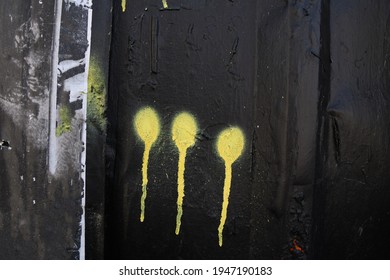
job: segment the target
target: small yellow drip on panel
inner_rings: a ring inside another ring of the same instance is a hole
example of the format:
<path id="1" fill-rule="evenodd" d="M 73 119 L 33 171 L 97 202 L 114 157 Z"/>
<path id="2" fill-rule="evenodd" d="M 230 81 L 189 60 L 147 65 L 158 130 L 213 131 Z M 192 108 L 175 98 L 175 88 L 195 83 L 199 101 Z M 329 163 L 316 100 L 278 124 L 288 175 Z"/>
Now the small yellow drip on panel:
<path id="1" fill-rule="evenodd" d="M 126 0 L 122 0 L 122 5 L 121 3 L 122 8 L 122 12 L 125 12 L 126 8 Z"/>
<path id="2" fill-rule="evenodd" d="M 222 247 L 223 243 L 223 230 L 224 226 L 227 216 L 227 212 L 229 200 L 231 183 L 232 177 L 232 165 L 238 158 L 242 153 L 244 146 L 244 136 L 241 130 L 237 127 L 233 127 L 224 130 L 219 136 L 217 142 L 217 149 L 220 156 L 225 162 L 225 177 L 224 184 L 223 201 L 220 222 L 218 229 L 219 242 L 219 246 Z"/>
<path id="3" fill-rule="evenodd" d="M 168 7 L 168 5 L 167 0 L 162 0 L 164 10 L 165 9 L 169 8 Z"/>
<path id="4" fill-rule="evenodd" d="M 144 142 L 145 148 L 143 156 L 142 173 L 142 187 L 141 206 L 141 210 L 140 221 L 143 222 L 144 220 L 145 206 L 145 202 L 147 194 L 148 174 L 148 166 L 150 150 L 157 139 L 160 133 L 160 124 L 158 116 L 155 110 L 149 107 L 141 109 L 135 116 L 134 124 L 136 131 L 141 140 Z"/>
<path id="5" fill-rule="evenodd" d="M 185 112 L 180 114 L 174 119 L 172 127 L 172 139 L 175 143 L 179 151 L 178 174 L 178 190 L 177 209 L 176 228 L 175 232 L 177 236 L 180 233 L 181 219 L 183 212 L 182 208 L 184 196 L 185 196 L 184 190 L 185 182 L 184 178 L 185 164 L 186 155 L 187 149 L 195 144 L 195 138 L 197 131 L 197 126 L 196 122 L 194 118 L 191 114 Z"/>

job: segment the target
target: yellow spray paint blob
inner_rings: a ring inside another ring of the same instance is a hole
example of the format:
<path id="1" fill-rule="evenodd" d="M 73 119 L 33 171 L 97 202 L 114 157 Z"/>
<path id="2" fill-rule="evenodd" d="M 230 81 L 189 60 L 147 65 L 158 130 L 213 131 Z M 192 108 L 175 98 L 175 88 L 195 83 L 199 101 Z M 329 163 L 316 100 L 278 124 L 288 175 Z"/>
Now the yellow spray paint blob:
<path id="1" fill-rule="evenodd" d="M 168 7 L 168 5 L 167 0 L 162 0 L 164 10 L 165 9 L 169 8 Z"/>
<path id="2" fill-rule="evenodd" d="M 230 128 L 226 129 L 219 135 L 217 142 L 217 149 L 220 156 L 225 162 L 225 176 L 222 208 L 220 222 L 218 229 L 219 242 L 219 246 L 222 247 L 223 243 L 223 230 L 224 226 L 227 216 L 227 212 L 229 200 L 230 191 L 232 176 L 232 165 L 238 158 L 242 153 L 244 146 L 244 136 L 242 132 L 239 128 L 235 127 Z"/>
<path id="3" fill-rule="evenodd" d="M 180 233 L 181 219 L 183 212 L 182 208 L 184 196 L 184 185 L 185 185 L 184 181 L 185 161 L 187 150 L 189 148 L 195 144 L 195 138 L 197 131 L 197 126 L 196 122 L 194 118 L 191 114 L 184 112 L 178 115 L 177 115 L 173 122 L 172 129 L 172 139 L 175 143 L 179 151 L 178 174 L 178 190 L 177 209 L 176 228 L 175 232 L 177 236 Z"/>
<path id="4" fill-rule="evenodd" d="M 145 202 L 147 194 L 148 174 L 148 164 L 150 151 L 153 145 L 157 139 L 160 133 L 160 124 L 158 116 L 155 110 L 149 107 L 147 107 L 140 110 L 135 116 L 134 125 L 138 135 L 145 145 L 145 148 L 143 156 L 142 173 L 142 189 L 141 206 L 141 210 L 140 221 L 143 222 L 144 220 L 145 206 Z"/>
<path id="5" fill-rule="evenodd" d="M 122 12 L 125 12 L 126 8 L 126 0 L 122 0 L 122 5 L 121 3 L 122 8 Z"/>

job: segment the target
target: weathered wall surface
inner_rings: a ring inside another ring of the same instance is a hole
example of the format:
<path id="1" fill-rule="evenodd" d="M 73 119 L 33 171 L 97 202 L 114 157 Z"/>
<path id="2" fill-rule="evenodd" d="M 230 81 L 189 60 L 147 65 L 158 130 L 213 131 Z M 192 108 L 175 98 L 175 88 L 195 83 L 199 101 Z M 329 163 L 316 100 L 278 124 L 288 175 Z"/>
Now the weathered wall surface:
<path id="1" fill-rule="evenodd" d="M 112 8 L 112 0 L 106 0 L 104 1 L 94 1 L 93 6 L 92 31 L 88 85 L 87 139 L 86 155 L 88 160 L 86 168 L 87 193 L 86 206 L 86 257 L 89 259 L 100 259 L 104 258 L 105 240 L 105 200 L 106 184 L 105 180 L 106 174 L 106 151 L 110 154 L 110 149 L 106 149 L 106 103 L 108 87 L 109 60 L 111 41 L 112 18 L 111 14 Z M 109 189 L 108 183 L 106 188 Z"/>
<path id="2" fill-rule="evenodd" d="M 89 1 L 1 1 L 0 6 L 0 128 L 0 138 L 11 147 L 2 147 L 0 154 L 1 171 L 0 190 L 0 259 L 74 259 L 83 258 L 83 204 L 85 149 L 85 113 L 86 107 L 85 96 L 87 80 L 88 48 L 88 30 L 90 15 Z"/>
<path id="3" fill-rule="evenodd" d="M 389 97 L 390 5 L 388 1 L 271 0 L 245 1 L 179 0 L 95 1 L 85 0 L 27 1 L 3 0 L 0 7 L 0 259 L 76 259 L 80 258 L 169 259 L 360 259 L 389 259 L 390 212 Z"/>

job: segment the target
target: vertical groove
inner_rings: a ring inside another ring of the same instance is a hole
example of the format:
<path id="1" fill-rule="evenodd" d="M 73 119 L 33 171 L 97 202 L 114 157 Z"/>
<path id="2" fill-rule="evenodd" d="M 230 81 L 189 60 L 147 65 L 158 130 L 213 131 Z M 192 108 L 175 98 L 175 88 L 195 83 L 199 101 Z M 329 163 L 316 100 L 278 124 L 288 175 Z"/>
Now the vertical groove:
<path id="1" fill-rule="evenodd" d="M 289 109 L 291 89 L 290 82 L 290 70 L 291 58 L 290 54 L 291 48 L 291 42 L 292 38 L 291 33 L 291 4 L 288 0 L 287 17 L 287 27 L 289 40 L 287 46 L 287 60 L 286 67 L 287 71 L 286 76 L 286 89 L 285 98 L 281 101 L 285 103 L 281 109 L 280 115 L 281 117 L 281 129 L 279 145 L 280 145 L 280 153 L 279 157 L 280 165 L 279 169 L 280 175 L 278 185 L 277 193 L 275 201 L 275 211 L 278 216 L 282 217 L 285 209 L 287 196 L 289 191 L 289 176 L 288 159 L 289 131 L 290 113 Z"/>
<path id="2" fill-rule="evenodd" d="M 105 181 L 105 192 L 104 205 L 109 205 L 112 207 L 105 207 L 104 216 L 105 223 L 104 240 L 104 259 L 118 259 L 120 256 L 120 252 L 115 249 L 119 246 L 118 233 L 120 228 L 120 225 L 114 221 L 113 217 L 119 213 L 118 206 L 110 203 L 118 198 L 115 195 L 118 190 L 116 189 L 115 178 L 117 147 L 118 143 L 117 138 L 118 131 L 119 129 L 117 124 L 119 115 L 118 111 L 118 102 L 119 98 L 118 93 L 112 85 L 113 78 L 114 74 L 113 73 L 115 68 L 112 62 L 118 47 L 118 39 L 116 34 L 121 34 L 120 28 L 117 28 L 119 19 L 116 4 L 117 2 L 110 0 L 111 12 L 111 39 L 109 51 L 108 75 L 107 90 L 107 108 L 106 112 L 107 120 L 107 137 L 105 145 L 105 164 L 106 170 Z"/>
<path id="3" fill-rule="evenodd" d="M 159 23 L 158 18 L 153 16 L 151 19 L 151 72 L 157 74 L 158 70 L 158 33 Z"/>
<path id="4" fill-rule="evenodd" d="M 319 77 L 319 95 L 317 121 L 318 123 L 316 145 L 316 158 L 315 179 L 313 199 L 313 209 L 312 248 L 310 257 L 315 259 L 322 258 L 322 254 L 324 243 L 322 236 L 324 232 L 324 211 L 326 191 L 326 183 L 323 179 L 326 172 L 326 163 L 328 155 L 328 149 L 329 119 L 327 116 L 327 107 L 330 99 L 331 81 L 331 58 L 330 13 L 330 0 L 322 0 L 321 7 L 320 40 L 321 45 L 320 54 Z"/>
<path id="5" fill-rule="evenodd" d="M 257 153 L 256 149 L 257 141 L 256 133 L 257 117 L 257 106 L 259 97 L 258 94 L 259 88 L 258 84 L 259 66 L 259 28 L 260 24 L 259 15 L 259 1 L 256 1 L 255 8 L 256 12 L 255 23 L 255 31 L 253 35 L 255 39 L 254 62 L 253 85 L 253 103 L 252 107 L 254 120 L 252 130 L 251 157 L 251 176 L 252 180 L 251 189 L 251 203 L 257 195 L 258 186 L 257 185 L 257 173 L 256 171 L 258 162 L 256 161 Z M 257 215 L 256 207 L 251 207 L 250 220 L 251 220 L 250 224 L 251 228 L 255 228 L 257 222 L 255 218 Z M 251 229 L 249 238 L 251 244 L 255 242 L 256 238 L 256 231 Z M 254 246 L 250 246 L 249 257 L 253 258 L 255 254 L 255 250 Z"/>

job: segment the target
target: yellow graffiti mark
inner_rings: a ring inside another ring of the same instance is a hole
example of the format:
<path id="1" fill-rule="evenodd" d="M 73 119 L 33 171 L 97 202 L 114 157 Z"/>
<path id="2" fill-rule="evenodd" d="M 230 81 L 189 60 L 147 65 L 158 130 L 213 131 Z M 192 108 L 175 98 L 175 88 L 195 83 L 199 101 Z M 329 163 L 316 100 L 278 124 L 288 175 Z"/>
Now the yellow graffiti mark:
<path id="1" fill-rule="evenodd" d="M 193 116 L 188 113 L 183 112 L 176 116 L 173 122 L 172 129 L 172 139 L 175 143 L 179 151 L 178 174 L 178 178 L 177 182 L 178 186 L 177 210 L 176 227 L 175 233 L 178 235 L 180 231 L 181 222 L 181 218 L 183 214 L 182 208 L 184 196 L 185 196 L 184 191 L 185 182 L 184 180 L 185 162 L 187 150 L 189 148 L 195 144 L 195 138 L 197 131 L 197 125 L 195 120 Z"/>
<path id="2" fill-rule="evenodd" d="M 164 10 L 165 9 L 169 8 L 168 7 L 168 5 L 167 0 L 162 0 Z"/>
<path id="3" fill-rule="evenodd" d="M 141 210 L 140 221 L 143 222 L 144 220 L 145 206 L 145 202 L 147 194 L 148 174 L 148 164 L 150 151 L 153 145 L 157 139 L 160 133 L 160 124 L 158 116 L 155 110 L 149 107 L 147 107 L 140 110 L 135 116 L 134 125 L 138 135 L 143 142 L 144 142 L 145 148 L 143 156 L 142 173 L 142 187 L 141 206 Z"/>
<path id="4" fill-rule="evenodd" d="M 219 242 L 219 246 L 222 247 L 223 243 L 223 230 L 224 226 L 227 216 L 227 212 L 229 200 L 231 183 L 232 177 L 232 165 L 238 158 L 242 153 L 244 146 L 244 136 L 242 132 L 239 128 L 235 127 L 230 128 L 226 129 L 219 135 L 217 142 L 217 149 L 220 156 L 225 162 L 225 175 L 223 197 L 223 201 L 220 222 L 218 229 Z"/>
<path id="5" fill-rule="evenodd" d="M 126 8 L 126 0 L 122 0 L 122 6 L 121 4 L 122 8 L 122 12 L 125 12 Z"/>

